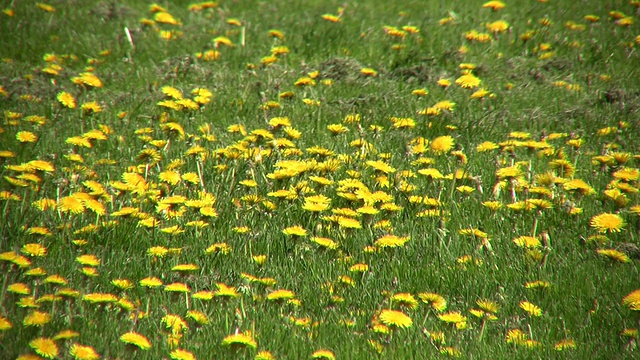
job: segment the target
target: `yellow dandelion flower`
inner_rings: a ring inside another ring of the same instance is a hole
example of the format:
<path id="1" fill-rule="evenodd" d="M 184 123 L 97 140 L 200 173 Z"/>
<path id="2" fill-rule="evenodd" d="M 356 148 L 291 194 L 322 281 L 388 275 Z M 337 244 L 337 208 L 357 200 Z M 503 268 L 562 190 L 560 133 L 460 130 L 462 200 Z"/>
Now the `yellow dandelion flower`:
<path id="1" fill-rule="evenodd" d="M 412 294 L 408 293 L 396 293 L 398 294 L 394 294 L 391 298 L 391 302 L 394 303 L 398 303 L 399 305 L 414 309 L 418 307 L 418 302 Z"/>
<path id="2" fill-rule="evenodd" d="M 286 228 L 282 231 L 284 235 L 291 236 L 297 236 L 301 237 L 306 236 L 308 234 L 306 230 L 300 226 L 296 225 L 291 227 Z"/>
<path id="3" fill-rule="evenodd" d="M 428 90 L 423 88 L 421 89 L 416 89 L 412 91 L 412 94 L 418 96 L 427 96 L 429 92 L 428 91 Z"/>
<path id="4" fill-rule="evenodd" d="M 179 25 L 179 23 L 170 13 L 162 11 L 158 12 L 156 12 L 154 16 L 154 21 L 165 24 L 174 25 Z"/>
<path id="5" fill-rule="evenodd" d="M 295 293 L 293 291 L 287 290 L 275 290 L 267 295 L 267 300 L 273 301 L 277 301 L 293 299 L 295 297 Z"/>
<path id="6" fill-rule="evenodd" d="M 80 214 L 85 210 L 85 206 L 83 201 L 72 195 L 60 198 L 56 206 L 59 211 L 64 212 L 69 212 L 75 214 Z"/>
<path id="7" fill-rule="evenodd" d="M 26 244 L 21 248 L 21 252 L 26 255 L 29 256 L 39 257 L 46 256 L 47 252 L 47 249 L 43 246 L 39 244 L 35 243 L 28 243 L 30 244 Z"/>
<path id="8" fill-rule="evenodd" d="M 502 9 L 506 6 L 502 1 L 488 1 L 482 5 L 482 8 L 488 8 L 492 10 L 492 11 L 496 11 Z"/>
<path id="9" fill-rule="evenodd" d="M 622 304 L 629 307 L 632 310 L 640 311 L 640 289 L 638 289 L 633 291 L 626 296 L 622 299 Z"/>
<path id="10" fill-rule="evenodd" d="M 455 312 L 451 312 L 440 314 L 439 313 L 438 318 L 442 321 L 448 323 L 452 323 L 456 324 L 461 323 L 465 323 L 467 322 L 467 318 L 457 311 L 453 311 Z"/>
<path id="11" fill-rule="evenodd" d="M 340 17 L 335 15 L 329 14 L 323 14 L 322 17 L 325 20 L 334 23 L 336 23 L 340 21 Z"/>
<path id="12" fill-rule="evenodd" d="M 29 345 L 36 353 L 45 358 L 53 359 L 59 355 L 59 349 L 54 340 L 53 339 L 40 337 L 33 340 L 29 342 Z"/>
<path id="13" fill-rule="evenodd" d="M 42 283 L 48 283 L 60 285 L 67 285 L 67 280 L 59 275 L 55 274 L 51 275 L 50 275 L 42 281 L 44 282 Z"/>
<path id="14" fill-rule="evenodd" d="M 210 323 L 210 321 L 208 317 L 203 313 L 199 311 L 193 310 L 189 310 L 187 313 L 186 317 L 195 321 L 200 325 L 205 325 Z M 195 293 L 191 296 L 194 297 Z"/>
<path id="15" fill-rule="evenodd" d="M 186 293 L 191 292 L 189 288 L 186 284 L 177 282 L 178 283 L 173 283 L 165 286 L 164 289 L 165 292 L 177 292 Z"/>
<path id="16" fill-rule="evenodd" d="M 375 70 L 371 68 L 362 68 L 360 72 L 362 75 L 374 77 L 377 76 L 378 72 Z"/>
<path id="17" fill-rule="evenodd" d="M 241 296 L 238 292 L 235 287 L 229 286 L 223 283 L 217 283 L 216 285 L 217 289 L 214 293 L 214 296 L 219 297 L 224 297 L 235 298 Z"/>
<path id="18" fill-rule="evenodd" d="M 502 20 L 499 20 L 486 24 L 486 27 L 490 32 L 495 33 L 505 32 L 509 27 L 510 26 L 507 21 Z"/>
<path id="19" fill-rule="evenodd" d="M 514 243 L 520 247 L 528 248 L 530 249 L 537 248 L 541 247 L 541 243 L 540 240 L 535 237 L 529 236 L 521 236 L 514 239 L 513 240 Z"/>
<path id="20" fill-rule="evenodd" d="M 432 150 L 437 153 L 445 153 L 452 149 L 455 143 L 454 139 L 450 136 L 446 135 L 448 136 L 441 136 L 434 139 L 429 145 Z"/>
<path id="21" fill-rule="evenodd" d="M 134 284 L 130 281 L 127 279 L 115 279 L 111 281 L 111 284 L 122 290 L 126 290 L 130 289 L 134 287 Z"/>
<path id="22" fill-rule="evenodd" d="M 592 217 L 590 222 L 590 226 L 596 229 L 601 233 L 614 232 L 620 232 L 625 225 L 626 225 L 624 220 L 621 216 L 617 214 L 607 213 L 603 213 Z"/>
<path id="23" fill-rule="evenodd" d="M 147 287 L 151 288 L 155 287 L 159 287 L 163 285 L 163 281 L 158 278 L 154 277 L 148 277 L 139 281 L 139 284 L 144 287 Z"/>
<path id="24" fill-rule="evenodd" d="M 310 356 L 314 359 L 321 359 L 332 360 L 336 360 L 336 358 L 333 352 L 329 350 L 323 349 L 315 351 Z"/>
<path id="25" fill-rule="evenodd" d="M 80 108 L 86 113 L 84 114 L 95 113 L 93 114 L 103 111 L 103 109 L 101 105 L 94 101 L 90 101 L 92 102 L 87 102 L 82 104 Z"/>
<path id="26" fill-rule="evenodd" d="M 38 141 L 38 136 L 32 132 L 26 131 L 20 131 L 16 133 L 16 138 L 19 142 L 24 143 L 34 143 Z"/>
<path id="27" fill-rule="evenodd" d="M 611 175 L 615 178 L 629 182 L 636 181 L 640 178 L 640 171 L 639 169 L 631 168 L 626 168 L 626 167 L 616 171 Z"/>
<path id="28" fill-rule="evenodd" d="M 101 80 L 94 74 L 90 72 L 84 72 L 79 75 L 79 81 L 84 84 L 92 87 L 96 87 L 98 88 L 103 86 L 103 84 Z"/>
<path id="29" fill-rule="evenodd" d="M 599 249 L 595 251 L 598 253 L 598 254 L 608 258 L 614 261 L 625 263 L 627 263 L 631 261 L 629 257 L 624 253 L 614 249 Z"/>
<path id="30" fill-rule="evenodd" d="M 237 333 L 239 334 L 234 334 L 227 336 L 223 339 L 221 344 L 224 346 L 235 346 L 257 348 L 257 343 L 252 337 L 249 333 Z"/>
<path id="31" fill-rule="evenodd" d="M 86 255 L 77 256 L 76 261 L 82 265 L 95 267 L 96 266 L 100 265 L 100 261 L 95 255 L 89 254 L 84 254 Z"/>
<path id="32" fill-rule="evenodd" d="M 542 311 L 539 307 L 534 304 L 527 301 L 523 301 L 519 303 L 519 307 L 526 311 L 528 313 L 532 316 L 534 316 L 538 317 L 542 315 Z"/>
<path id="33" fill-rule="evenodd" d="M 181 349 L 176 349 L 172 351 L 171 351 L 170 355 L 171 359 L 178 360 L 196 360 L 196 357 L 191 352 Z"/>
<path id="34" fill-rule="evenodd" d="M 418 294 L 418 296 L 424 303 L 428 304 L 437 311 L 441 312 L 446 310 L 447 304 L 446 300 L 441 295 L 434 293 L 426 292 Z"/>
<path id="35" fill-rule="evenodd" d="M 483 299 L 481 300 L 477 300 L 476 303 L 481 309 L 489 313 L 495 314 L 496 313 L 500 310 L 500 305 L 495 302 L 490 300 Z"/>
<path id="36" fill-rule="evenodd" d="M 385 235 L 375 241 L 374 246 L 381 248 L 390 248 L 403 246 L 406 242 L 410 240 L 410 236 L 402 237 L 397 237 L 399 236 L 388 234 L 390 235 Z"/>
<path id="37" fill-rule="evenodd" d="M 12 328 L 13 326 L 10 321 L 6 318 L 2 316 L 0 316 L 0 332 L 8 330 Z"/>
<path id="38" fill-rule="evenodd" d="M 27 295 L 30 293 L 30 289 L 26 284 L 22 283 L 15 283 L 8 286 L 7 289 L 8 292 L 23 295 Z"/>
<path id="39" fill-rule="evenodd" d="M 48 312 L 34 311 L 29 312 L 24 318 L 23 323 L 24 326 L 42 326 L 48 323 L 52 320 L 52 317 Z"/>
<path id="40" fill-rule="evenodd" d="M 120 337 L 120 341 L 126 344 L 133 345 L 143 350 L 147 350 L 151 348 L 151 344 L 148 339 L 144 336 L 136 332 L 131 331 L 124 334 Z"/>
<path id="41" fill-rule="evenodd" d="M 228 38 L 224 36 L 219 36 L 215 38 L 214 37 L 213 42 L 215 47 L 217 48 L 221 45 L 232 47 L 234 46 L 233 42 Z"/>
<path id="42" fill-rule="evenodd" d="M 557 343 L 553 346 L 554 350 L 559 351 L 561 351 L 569 349 L 574 349 L 576 348 L 576 344 L 574 340 L 570 339 L 564 339 Z"/>
<path id="43" fill-rule="evenodd" d="M 460 87 L 469 89 L 478 87 L 481 83 L 481 80 L 472 74 L 470 73 L 468 74 L 462 75 L 462 76 L 457 79 L 456 79 L 455 83 L 460 86 Z"/>
<path id="44" fill-rule="evenodd" d="M 90 293 L 83 295 L 82 300 L 90 303 L 97 304 L 114 303 L 118 301 L 118 297 L 113 294 L 107 293 Z"/>
<path id="45" fill-rule="evenodd" d="M 376 161 L 368 161 L 367 160 L 366 165 L 376 170 L 384 173 L 387 174 L 396 172 L 396 169 L 392 167 L 384 162 L 379 160 L 378 160 Z"/>
<path id="46" fill-rule="evenodd" d="M 70 346 L 69 353 L 72 356 L 77 360 L 99 360 L 100 356 L 93 347 L 89 346 L 82 345 L 77 343 L 75 343 Z"/>
<path id="47" fill-rule="evenodd" d="M 339 244 L 328 238 L 320 237 L 312 237 L 311 240 L 312 241 L 317 244 L 325 248 L 330 249 L 337 249 L 339 246 Z"/>
<path id="48" fill-rule="evenodd" d="M 225 243 L 216 243 L 207 248 L 205 251 L 207 254 L 218 253 L 225 255 L 229 254 L 232 250 L 232 247 Z"/>
<path id="49" fill-rule="evenodd" d="M 66 329 L 67 330 L 62 330 L 56 334 L 53 338 L 55 340 L 66 340 L 78 337 L 81 335 L 77 332 L 72 330 Z"/>
<path id="50" fill-rule="evenodd" d="M 57 100 L 64 106 L 72 109 L 77 107 L 77 103 L 76 100 L 73 95 L 67 92 L 61 92 L 57 94 Z"/>
<path id="51" fill-rule="evenodd" d="M 297 87 L 298 87 L 310 85 L 316 85 L 316 81 L 313 79 L 309 77 L 301 77 L 293 84 Z"/>
<path id="52" fill-rule="evenodd" d="M 264 350 L 257 353 L 254 359 L 257 360 L 275 360 L 276 358 L 268 351 L 267 351 Z"/>

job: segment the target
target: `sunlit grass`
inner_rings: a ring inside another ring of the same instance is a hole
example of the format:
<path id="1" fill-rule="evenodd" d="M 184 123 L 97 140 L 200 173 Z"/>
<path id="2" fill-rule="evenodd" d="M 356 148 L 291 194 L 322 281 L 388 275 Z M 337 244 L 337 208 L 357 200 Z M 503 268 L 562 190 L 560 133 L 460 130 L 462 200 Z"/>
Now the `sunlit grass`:
<path id="1" fill-rule="evenodd" d="M 275 1 L 251 4 L 224 2 L 175 3 L 10 3 L 1 16 L 0 104 L 4 113 L 0 133 L 0 209 L 0 268 L 4 275 L 0 291 L 0 354 L 2 358 L 124 359 L 297 358 L 329 359 L 482 358 L 637 357 L 639 316 L 640 142 L 638 79 L 638 1 L 611 4 L 552 2 L 456 2 L 445 9 L 431 2 L 295 3 Z"/>

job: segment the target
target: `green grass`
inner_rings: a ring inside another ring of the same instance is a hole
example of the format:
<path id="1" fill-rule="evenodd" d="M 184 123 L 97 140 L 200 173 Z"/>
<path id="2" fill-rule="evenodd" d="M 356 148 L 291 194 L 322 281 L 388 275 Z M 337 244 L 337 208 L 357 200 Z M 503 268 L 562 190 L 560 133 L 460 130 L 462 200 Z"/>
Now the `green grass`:
<path id="1" fill-rule="evenodd" d="M 59 359 L 72 359 L 76 345 L 90 346 L 104 359 L 184 358 L 175 349 L 183 349 L 199 359 L 230 358 L 308 358 L 323 348 L 341 359 L 470 358 L 637 358 L 638 301 L 625 304 L 622 299 L 638 289 L 640 250 L 639 230 L 640 92 L 638 6 L 633 2 L 551 2 L 513 1 L 497 12 L 482 8 L 483 2 L 381 2 L 348 3 L 337 23 L 323 19 L 324 14 L 338 15 L 341 2 L 306 1 L 222 2 L 215 8 L 191 11 L 187 2 L 160 3 L 181 25 L 143 24 L 142 18 L 154 19 L 148 2 L 55 2 L 51 13 L 27 1 L 8 4 L 0 22 L 0 80 L 3 117 L 0 134 L 0 210 L 0 272 L 0 358 L 28 358 L 43 350 L 31 342 L 36 338 L 55 339 Z M 202 215 L 193 203 L 183 203 L 184 213 L 171 217 L 159 208 L 171 195 L 194 201 L 205 193 L 215 196 L 215 218 Z M 214 94 L 192 111 L 163 108 L 168 86 L 193 99 L 192 89 L 206 88 Z M 367 204 L 380 212 L 355 216 L 361 228 L 349 229 L 328 218 L 338 209 L 363 210 Z M 379 327 L 381 310 L 400 310 L 412 320 L 406 327 Z M 625 221 L 619 230 L 600 233 L 591 219 L 607 212 Z M 469 90 L 455 83 L 463 74 L 462 64 L 472 64 L 481 84 Z M 237 297 L 192 298 L 195 292 L 218 290 L 219 283 L 235 288 Z M 328 208 L 318 213 L 305 210 L 305 198 L 322 194 L 331 200 Z M 152 348 L 139 349 L 120 340 L 129 330 L 147 337 Z M 246 332 L 257 346 L 224 346 L 226 336 Z M 69 141 L 92 130 L 100 130 L 105 140 L 90 139 L 91 147 L 72 145 Z M 374 244 L 386 234 L 410 239 L 402 246 L 386 249 Z M 493 319 L 476 317 L 480 299 L 500 306 Z M 74 85 L 73 78 L 90 71 L 102 81 L 102 87 Z M 512 241 L 521 236 L 534 236 L 543 243 L 535 249 L 522 248 Z M 446 99 L 456 105 L 433 116 L 418 113 Z M 567 188 L 566 181 L 582 179 L 594 190 L 585 195 Z M 25 324 L 34 310 L 50 314 L 51 321 L 39 326 Z M 272 301 L 266 296 L 278 289 L 294 291 L 295 301 Z M 522 174 L 501 184 L 497 170 L 516 165 Z M 391 36 L 384 26 L 399 28 L 409 25 L 420 30 L 403 38 Z M 419 298 L 433 292 L 446 300 L 446 309 L 437 309 Z M 445 323 L 439 316 L 454 311 L 468 318 L 464 326 Z M 110 294 L 120 303 L 92 304 L 86 294 Z M 165 316 L 178 315 L 188 326 L 172 334 Z M 289 48 L 274 64 L 261 63 L 277 45 Z M 491 35 L 485 24 L 504 19 L 509 30 Z M 172 183 L 161 178 L 170 170 L 195 176 Z M 398 293 L 418 299 L 415 309 L 392 300 Z M 51 172 L 20 165 L 39 159 L 55 167 Z M 285 116 L 300 136 L 268 122 Z M 538 199 L 541 208 L 519 211 L 507 207 Z M 94 255 L 100 262 L 93 270 L 76 260 L 82 255 Z M 174 294 L 164 290 L 171 283 L 187 284 L 191 292 Z M 142 187 L 122 185 L 133 172 L 145 179 Z M 312 241 L 313 236 L 333 239 L 338 248 L 325 248 Z M 77 108 L 66 107 L 57 97 L 64 91 L 77 101 Z M 306 236 L 287 236 L 282 230 L 297 225 L 307 230 Z M 199 324 L 186 315 L 195 309 L 208 317 L 208 324 Z M 164 286 L 149 288 L 139 284 L 146 277 L 160 278 Z M 466 32 L 488 33 L 487 42 L 467 40 Z M 45 256 L 31 256 L 27 243 L 46 247 Z M 393 118 L 412 118 L 414 126 L 394 128 Z M 432 180 L 418 171 L 435 168 L 446 177 Z M 525 300 L 540 308 L 540 317 L 526 312 L 521 306 Z M 386 174 L 370 165 L 378 159 L 395 169 Z M 219 59 L 209 62 L 195 54 L 218 50 Z M 103 109 L 93 114 L 80 109 L 93 100 Z M 57 207 L 41 210 L 33 203 L 47 198 Z M 333 135 L 326 126 L 340 123 L 349 131 Z M 279 179 L 273 175 L 283 166 L 298 171 Z M 464 235 L 465 228 L 487 233 L 488 244 L 479 236 Z M 299 78 L 315 76 L 315 85 L 295 86 Z M 126 278 L 134 287 L 122 291 L 113 281 Z M 66 279 L 65 286 L 44 281 L 53 274 Z M 171 268 L 183 263 L 197 268 L 183 274 Z M 32 132 L 36 142 L 19 141 L 19 132 Z M 417 201 L 417 195 L 440 201 L 436 207 Z M 152 163 L 139 155 L 154 149 L 158 159 Z M 213 39 L 223 36 L 234 44 L 215 47 Z M 476 147 L 487 140 L 498 148 L 481 152 Z M 482 203 L 493 199 L 503 206 L 494 212 Z M 361 189 L 342 187 L 348 179 L 358 179 Z M 229 253 L 210 251 L 215 243 L 232 248 Z M 490 93 L 480 100 L 470 96 L 481 87 Z M 65 329 L 78 335 L 66 340 L 55 337 Z M 274 279 L 275 285 L 249 281 L 249 277 Z M 150 248 L 168 250 L 164 256 L 149 256 Z M 528 288 L 525 284 L 541 280 L 548 288 Z M 116 216 L 122 208 L 136 209 L 132 216 Z M 313 146 L 327 149 L 328 155 L 312 155 Z M 333 183 L 321 186 L 312 176 L 323 176 Z M 174 31 L 172 40 L 161 39 L 160 31 Z M 452 141 L 439 152 L 435 139 Z M 354 264 L 367 264 L 366 272 L 351 271 Z M 277 190 L 289 190 L 288 199 L 273 196 Z M 561 159 L 573 173 L 553 167 Z M 142 219 L 156 218 L 156 226 L 143 226 Z M 242 124 L 248 135 L 228 130 Z M 174 122 L 184 133 L 165 131 Z M 191 221 L 206 221 L 207 227 L 188 226 Z M 383 204 L 400 206 L 398 211 L 384 211 Z M 362 74 L 363 67 L 377 71 L 375 77 Z M 269 35 L 270 30 L 282 31 L 283 40 Z M 437 85 L 442 78 L 452 81 L 449 88 Z M 64 208 L 73 202 L 79 206 L 77 213 Z M 415 89 L 427 89 L 427 96 L 411 94 Z M 371 201 L 374 192 L 389 199 Z M 616 249 L 609 257 L 596 250 Z M 553 174 L 550 185 L 543 181 L 544 174 Z M 349 122 L 347 116 L 358 114 L 359 122 Z M 518 340 L 510 340 L 518 330 L 525 334 Z M 105 188 L 91 190 L 89 180 Z M 184 233 L 166 233 L 174 225 Z M 29 275 L 40 267 L 47 275 Z M 59 64 L 57 76 L 46 72 Z M 585 15 L 601 17 L 591 24 Z M 264 109 L 269 100 L 280 106 Z M 561 341 L 574 345 L 558 350 Z M 44 227 L 49 235 L 32 233 Z M 616 22 L 616 10 L 626 16 Z M 28 116 L 43 116 L 39 124 Z M 433 208 L 432 216 L 417 216 Z"/>

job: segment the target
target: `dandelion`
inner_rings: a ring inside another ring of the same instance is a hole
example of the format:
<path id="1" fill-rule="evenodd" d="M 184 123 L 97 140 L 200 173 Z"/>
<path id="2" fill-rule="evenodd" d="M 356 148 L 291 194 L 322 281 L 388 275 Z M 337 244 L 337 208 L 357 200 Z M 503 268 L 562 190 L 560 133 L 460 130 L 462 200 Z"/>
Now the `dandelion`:
<path id="1" fill-rule="evenodd" d="M 520 236 L 520 237 L 513 239 L 513 242 L 520 247 L 528 248 L 530 249 L 537 248 L 541 247 L 541 243 L 540 240 L 534 237 L 528 236 Z"/>
<path id="2" fill-rule="evenodd" d="M 576 348 L 576 344 L 574 340 L 570 339 L 564 339 L 557 343 L 553 346 L 554 350 L 559 351 L 561 351 L 569 349 L 574 349 Z"/>
<path id="3" fill-rule="evenodd" d="M 418 302 L 412 294 L 408 293 L 396 293 L 398 294 L 394 294 L 391 298 L 392 303 L 398 303 L 399 305 L 407 307 L 413 309 L 417 308 L 418 304 Z"/>
<path id="4" fill-rule="evenodd" d="M 350 273 L 351 272 L 363 273 L 369 271 L 369 265 L 360 263 L 358 264 L 352 265 L 349 269 Z"/>
<path id="5" fill-rule="evenodd" d="M 21 249 L 22 253 L 28 256 L 37 257 L 41 257 L 46 256 L 47 252 L 47 248 L 39 244 L 35 243 L 28 243 L 30 244 L 25 244 Z"/>
<path id="6" fill-rule="evenodd" d="M 167 292 L 186 293 L 190 292 L 190 291 L 189 287 L 185 284 L 177 282 L 165 286 L 164 291 Z"/>
<path id="7" fill-rule="evenodd" d="M 311 358 L 316 359 L 336 360 L 336 358 L 333 352 L 329 350 L 323 349 L 315 351 L 311 354 Z"/>
<path id="8" fill-rule="evenodd" d="M 274 301 L 287 300 L 292 299 L 295 297 L 295 293 L 293 291 L 287 290 L 276 290 L 267 295 L 267 300 Z"/>
<path id="9" fill-rule="evenodd" d="M 264 351 L 264 350 L 257 353 L 254 359 L 257 360 L 275 360 L 275 356 L 274 356 L 268 351 Z"/>
<path id="10" fill-rule="evenodd" d="M 26 284 L 22 283 L 15 283 L 8 286 L 7 289 L 8 292 L 17 294 L 26 295 L 30 293 L 30 289 L 29 288 Z"/>
<path id="11" fill-rule="evenodd" d="M 91 303 L 95 304 L 99 304 L 114 303 L 118 301 L 118 297 L 112 294 L 106 293 L 89 293 L 84 295 L 83 294 L 82 300 Z"/>
<path id="12" fill-rule="evenodd" d="M 0 332 L 2 332 L 11 329 L 13 326 L 10 321 L 6 318 L 2 316 L 0 316 Z"/>
<path id="13" fill-rule="evenodd" d="M 624 253 L 614 249 L 599 249 L 595 251 L 598 253 L 598 254 L 608 258 L 614 261 L 620 262 L 623 263 L 627 263 L 631 261 L 629 257 Z"/>
<path id="14" fill-rule="evenodd" d="M 39 267 L 35 268 L 33 268 L 29 270 L 24 273 L 27 276 L 43 276 L 47 274 L 47 273 L 43 268 Z"/>
<path id="15" fill-rule="evenodd" d="M 99 360 L 100 356 L 93 347 L 75 343 L 71 345 L 69 353 L 77 360 Z"/>
<path id="16" fill-rule="evenodd" d="M 53 359 L 59 355 L 59 349 L 54 340 L 49 338 L 44 338 L 40 337 L 33 340 L 29 342 L 29 346 L 38 354 L 46 358 Z"/>
<path id="17" fill-rule="evenodd" d="M 77 256 L 76 261 L 82 265 L 95 267 L 96 266 L 100 265 L 100 260 L 94 255 L 90 254 L 86 254 L 86 255 Z"/>
<path id="18" fill-rule="evenodd" d="M 57 333 L 53 338 L 55 340 L 66 340 L 78 337 L 80 335 L 77 331 L 70 330 L 66 329 L 68 330 L 63 330 Z"/>
<path id="19" fill-rule="evenodd" d="M 477 87 L 481 84 L 481 80 L 473 75 L 474 74 L 469 73 L 469 74 L 462 75 L 462 76 L 457 79 L 456 79 L 455 83 L 461 87 L 466 88 L 468 89 Z"/>
<path id="20" fill-rule="evenodd" d="M 235 287 L 229 286 L 223 283 L 216 283 L 217 291 L 214 292 L 214 296 L 218 297 L 222 297 L 235 298 L 240 296 L 240 293 L 238 293 Z"/>
<path id="21" fill-rule="evenodd" d="M 339 244 L 332 240 L 328 238 L 320 237 L 312 237 L 311 240 L 312 241 L 317 244 L 325 248 L 330 249 L 337 249 L 339 246 Z"/>
<path id="22" fill-rule="evenodd" d="M 607 213 L 603 213 L 592 217 L 590 222 L 590 226 L 596 229 L 598 232 L 603 233 L 620 232 L 625 225 L 624 219 L 617 214 Z"/>
<path id="23" fill-rule="evenodd" d="M 16 138 L 19 142 L 24 143 L 33 143 L 37 142 L 38 138 L 38 136 L 32 132 L 26 131 L 18 131 L 20 132 L 16 133 Z"/>
<path id="24" fill-rule="evenodd" d="M 452 149 L 455 143 L 454 139 L 450 136 L 446 135 L 448 136 L 441 136 L 436 138 L 430 143 L 430 147 L 434 152 L 439 153 L 445 153 Z"/>
<path id="25" fill-rule="evenodd" d="M 374 77 L 377 76 L 378 72 L 375 70 L 371 68 L 364 68 L 360 71 L 362 75 Z"/>
<path id="26" fill-rule="evenodd" d="M 178 21 L 169 13 L 167 12 L 161 11 L 154 14 L 154 21 L 161 23 L 172 25 L 179 25 Z"/>
<path id="27" fill-rule="evenodd" d="M 210 321 L 207 316 L 203 313 L 199 311 L 193 310 L 191 310 L 187 312 L 186 318 L 188 318 L 192 319 L 198 323 L 200 325 L 205 325 L 210 323 Z M 191 296 L 194 297 L 195 293 Z"/>
<path id="28" fill-rule="evenodd" d="M 488 1 L 482 5 L 482 8 L 488 8 L 492 10 L 493 11 L 497 11 L 504 8 L 506 5 L 501 1 Z"/>
<path id="29" fill-rule="evenodd" d="M 148 339 L 144 336 L 134 331 L 131 331 L 124 334 L 120 337 L 120 341 L 126 344 L 129 344 L 137 347 L 143 350 L 147 350 L 151 348 L 151 344 Z"/>
<path id="30" fill-rule="evenodd" d="M 335 15 L 329 14 L 325 14 L 321 16 L 323 17 L 322 18 L 327 21 L 334 23 L 336 23 L 340 21 L 340 17 Z"/>
<path id="31" fill-rule="evenodd" d="M 23 322 L 23 326 L 42 326 L 48 323 L 52 320 L 52 316 L 48 313 L 34 310 L 29 313 L 24 317 Z"/>
<path id="32" fill-rule="evenodd" d="M 393 326 L 401 328 L 409 328 L 413 323 L 410 317 L 401 311 L 391 310 L 383 310 L 380 314 L 380 321 L 388 326 Z"/>
<path id="33" fill-rule="evenodd" d="M 495 34 L 496 33 L 504 32 L 505 31 L 509 28 L 509 24 L 505 21 L 501 20 L 498 20 L 487 24 L 486 27 L 489 31 Z"/>
<path id="34" fill-rule="evenodd" d="M 192 298 L 197 299 L 204 300 L 208 301 L 213 299 L 214 295 L 214 292 L 210 291 L 199 291 L 192 294 Z"/>
<path id="35" fill-rule="evenodd" d="M 409 242 L 410 237 L 399 237 L 395 235 L 385 235 L 375 241 L 374 245 L 379 248 L 390 248 L 403 246 L 408 240 Z"/>
<path id="36" fill-rule="evenodd" d="M 222 342 L 222 346 L 237 346 L 244 347 L 257 348 L 257 343 L 252 337 L 249 332 L 245 333 L 241 333 L 230 335 L 224 338 Z"/>
<path id="37" fill-rule="evenodd" d="M 76 108 L 77 104 L 76 100 L 73 95 L 67 92 L 61 92 L 57 94 L 57 100 L 64 106 L 71 109 Z"/>
<path id="38" fill-rule="evenodd" d="M 130 281 L 126 279 L 115 279 L 111 281 L 111 284 L 122 290 L 128 290 L 133 288 L 134 286 L 134 284 Z"/>
<path id="39" fill-rule="evenodd" d="M 632 310 L 640 311 L 640 289 L 637 289 L 630 293 L 622 299 L 622 304 L 629 307 Z"/>
<path id="40" fill-rule="evenodd" d="M 176 349 L 172 351 L 171 351 L 170 355 L 171 359 L 178 360 L 196 360 L 196 357 L 191 352 L 181 349 Z"/>
<path id="41" fill-rule="evenodd" d="M 463 315 L 458 311 L 452 311 L 450 312 L 438 315 L 438 319 L 441 321 L 448 323 L 456 324 L 466 324 L 467 321 L 467 317 Z"/>
<path id="42" fill-rule="evenodd" d="M 527 301 L 523 301 L 519 303 L 519 307 L 526 311 L 528 313 L 532 316 L 538 317 L 542 315 L 542 311 L 539 307 L 534 304 Z"/>
<path id="43" fill-rule="evenodd" d="M 291 236 L 296 236 L 300 237 L 307 236 L 307 234 L 308 234 L 306 230 L 300 226 L 296 225 L 291 227 L 286 228 L 282 231 L 284 235 Z"/>

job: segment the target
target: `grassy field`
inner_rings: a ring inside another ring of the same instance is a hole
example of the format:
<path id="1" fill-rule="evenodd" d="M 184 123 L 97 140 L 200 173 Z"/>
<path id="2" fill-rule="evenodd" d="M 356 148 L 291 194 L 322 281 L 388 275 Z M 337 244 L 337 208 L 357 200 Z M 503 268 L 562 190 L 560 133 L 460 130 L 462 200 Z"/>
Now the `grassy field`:
<path id="1" fill-rule="evenodd" d="M 640 131 L 640 1 L 402 1 L 331 2 L 317 1 L 124 2 L 69 1 L 6 1 L 0 19 L 0 175 L 0 359 L 425 359 L 457 357 L 466 359 L 637 358 L 640 321 Z"/>

